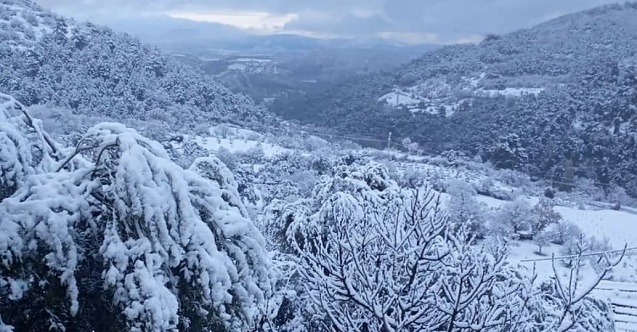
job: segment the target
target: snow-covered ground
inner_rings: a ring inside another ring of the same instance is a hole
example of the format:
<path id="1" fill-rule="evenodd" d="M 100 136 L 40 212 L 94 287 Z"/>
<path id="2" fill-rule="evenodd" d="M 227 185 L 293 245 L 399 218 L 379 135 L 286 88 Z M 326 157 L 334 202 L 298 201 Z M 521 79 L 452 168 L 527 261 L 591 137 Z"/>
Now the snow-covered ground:
<path id="1" fill-rule="evenodd" d="M 474 76 L 462 77 L 460 82 L 451 84 L 443 79 L 439 78 L 434 78 L 428 79 L 414 86 L 403 88 L 395 88 L 390 92 L 378 98 L 378 102 L 396 108 L 401 108 L 406 107 L 411 113 L 427 113 L 435 115 L 445 111 L 445 116 L 449 117 L 453 115 L 458 108 L 465 102 L 471 103 L 474 98 L 491 98 L 502 96 L 517 98 L 527 95 L 537 95 L 543 92 L 546 88 L 538 87 L 508 87 L 501 89 L 484 89 L 479 87 L 486 76 L 485 72 Z M 460 97 L 456 93 L 461 92 L 465 95 Z"/>
<path id="2" fill-rule="evenodd" d="M 284 148 L 280 146 L 268 143 L 264 143 L 256 140 L 238 139 L 229 139 L 210 137 L 194 136 L 196 137 L 185 137 L 185 139 L 191 139 L 203 148 L 211 152 L 215 152 L 222 148 L 224 148 L 233 153 L 246 153 L 254 149 L 262 149 L 264 153 L 265 157 L 270 157 L 292 151 L 292 150 Z"/>
<path id="3" fill-rule="evenodd" d="M 396 90 L 383 96 L 378 99 L 379 102 L 384 102 L 388 105 L 394 107 L 403 106 L 410 106 L 417 105 L 422 102 L 428 102 L 428 99 L 422 98 L 418 98 L 409 93 L 400 90 Z"/>
<path id="4" fill-rule="evenodd" d="M 450 166 L 440 161 L 441 157 L 422 157 L 395 151 L 360 150 L 379 160 L 393 164 L 397 172 L 417 171 L 431 181 L 443 182 L 453 180 L 465 181 L 477 189 L 489 182 L 490 190 L 512 197 L 523 194 L 530 205 L 536 205 L 540 199 L 538 192 L 542 192 L 544 188 L 534 191 L 529 188 L 530 182 L 522 184 L 523 188 L 517 185 L 503 182 L 487 167 L 469 164 Z M 561 214 L 564 220 L 578 226 L 587 238 L 593 236 L 599 240 L 608 239 L 612 248 L 637 247 L 637 210 L 628 208 L 617 211 L 612 209 L 612 204 L 596 202 L 569 201 L 569 195 L 554 201 L 558 204 L 554 209 Z M 637 256 L 631 251 L 605 280 L 602 289 L 595 291 L 594 296 L 603 299 L 607 299 L 613 304 L 620 331 L 637 331 Z M 222 148 L 234 153 L 245 153 L 255 149 L 262 149 L 266 158 L 289 152 L 307 154 L 311 152 L 286 148 L 269 141 L 265 135 L 247 129 L 224 125 L 210 128 L 209 135 L 183 137 L 214 153 Z M 509 264 L 525 266 L 537 274 L 538 282 L 557 276 L 567 283 L 570 271 L 559 259 L 554 265 L 550 259 L 551 255 L 562 256 L 562 247 L 553 243 L 542 248 L 543 255 L 536 254 L 538 246 L 532 241 L 510 240 L 510 251 L 508 259 Z M 597 275 L 591 264 L 586 263 L 581 269 L 580 288 L 584 289 L 593 284 Z M 509 201 L 478 195 L 478 200 L 486 209 L 497 210 Z M 441 199 L 445 205 L 451 197 L 443 192 Z M 621 307 L 623 303 L 629 307 Z"/>
<path id="5" fill-rule="evenodd" d="M 600 240 L 607 238 L 614 249 L 621 249 L 626 245 L 629 247 L 637 247 L 637 214 L 627 211 L 617 211 L 610 209 L 593 209 L 593 205 L 586 210 L 570 207 L 560 206 L 556 206 L 555 210 L 560 213 L 565 221 L 571 222 L 578 226 L 586 236 L 593 236 Z M 487 206 L 493 208 L 498 208 L 507 202 L 505 201 L 479 195 L 478 200 Z M 530 204 L 536 204 L 540 198 L 534 197 L 526 197 Z"/>
<path id="6" fill-rule="evenodd" d="M 596 209 L 596 204 L 585 210 L 571 207 L 558 206 L 554 209 L 560 213 L 565 221 L 571 222 L 578 226 L 587 237 L 593 236 L 598 239 L 608 239 L 611 246 L 615 249 L 632 248 L 637 247 L 637 213 L 632 209 L 618 211 L 607 209 Z M 615 317 L 617 331 L 637 331 L 637 257 L 635 250 L 628 250 L 624 258 L 600 284 L 593 293 L 595 297 L 608 301 L 612 305 Z M 532 241 L 511 241 L 508 263 L 525 266 L 536 273 L 539 281 L 558 276 L 563 282 L 568 282 L 570 270 L 558 260 L 554 262 L 549 259 L 552 255 L 559 257 L 563 255 L 560 251 L 562 246 L 552 244 L 542 248 L 544 255 L 536 255 L 537 247 Z M 585 289 L 593 285 L 596 280 L 597 273 L 589 263 L 580 268 L 579 289 Z M 492 208 L 497 208 L 506 202 L 483 196 L 479 196 L 479 201 Z M 536 202 L 538 197 L 529 197 L 529 202 Z"/>
<path id="7" fill-rule="evenodd" d="M 520 97 L 526 95 L 537 95 L 544 91 L 544 88 L 506 88 L 501 90 L 486 90 L 480 89 L 475 92 L 476 95 L 481 96 L 494 97 L 499 96 Z"/>

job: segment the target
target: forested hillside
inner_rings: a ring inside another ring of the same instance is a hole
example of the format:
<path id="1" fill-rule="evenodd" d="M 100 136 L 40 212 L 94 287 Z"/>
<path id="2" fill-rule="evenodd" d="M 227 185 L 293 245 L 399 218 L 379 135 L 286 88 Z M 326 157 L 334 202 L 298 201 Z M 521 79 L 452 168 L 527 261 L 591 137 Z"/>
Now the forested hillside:
<path id="1" fill-rule="evenodd" d="M 206 123 L 222 121 L 239 122 L 246 125 L 266 121 L 267 116 L 246 97 L 234 94 L 211 79 L 191 68 L 179 64 L 157 50 L 143 45 L 136 38 L 89 23 L 79 23 L 59 16 L 41 8 L 30 0 L 0 0 L 0 90 L 14 95 L 28 105 L 47 104 L 71 109 L 75 113 L 119 119 L 153 119 L 167 122 L 174 129 L 191 127 L 196 123 Z"/>
<path id="2" fill-rule="evenodd" d="M 391 131 L 395 137 L 409 137 L 433 153 L 456 150 L 491 161 L 497 167 L 523 170 L 537 176 L 567 181 L 574 176 L 592 177 L 601 185 L 616 183 L 626 187 L 633 194 L 637 194 L 637 146 L 635 142 L 637 89 L 637 3 L 612 5 L 562 17 L 528 29 L 501 36 L 490 35 L 478 45 L 454 45 L 431 52 L 397 70 L 355 78 L 323 92 L 292 99 L 278 99 L 273 107 L 274 111 L 285 116 L 335 128 L 343 132 L 385 137 Z"/>

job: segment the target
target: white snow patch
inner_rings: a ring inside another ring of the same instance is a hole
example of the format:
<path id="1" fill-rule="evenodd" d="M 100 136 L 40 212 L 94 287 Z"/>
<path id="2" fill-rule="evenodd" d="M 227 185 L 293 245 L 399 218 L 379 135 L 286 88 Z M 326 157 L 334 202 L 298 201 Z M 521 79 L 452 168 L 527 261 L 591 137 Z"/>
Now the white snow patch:
<path id="1" fill-rule="evenodd" d="M 264 63 L 268 63 L 272 61 L 271 59 L 266 59 L 248 58 L 238 58 L 233 61 L 238 62 L 253 62 Z"/>
<path id="2" fill-rule="evenodd" d="M 245 71 L 247 68 L 246 64 L 234 63 L 227 66 L 228 71 L 229 70 L 240 71 Z"/>
<path id="3" fill-rule="evenodd" d="M 227 139 L 211 137 L 206 137 L 196 136 L 191 138 L 200 146 L 206 150 L 216 152 L 222 147 L 233 153 L 244 153 L 254 149 L 262 148 L 265 156 L 270 157 L 293 151 L 277 145 L 255 141 L 236 139 Z M 185 139 L 189 139 L 191 137 L 185 137 Z"/>
<path id="4" fill-rule="evenodd" d="M 414 95 L 403 92 L 403 91 L 398 90 L 387 94 L 379 98 L 378 101 L 387 103 L 389 106 L 396 107 L 404 105 L 406 106 L 419 104 L 422 101 L 426 101 L 426 99 L 418 98 Z"/>
<path id="5" fill-rule="evenodd" d="M 627 243 L 629 247 L 637 246 L 637 214 L 622 211 L 606 210 L 582 210 L 558 206 L 554 209 L 562 215 L 564 219 L 572 222 L 582 229 L 583 232 L 589 236 L 594 236 L 599 239 L 608 238 L 612 246 L 617 249 L 623 248 Z"/>
<path id="6" fill-rule="evenodd" d="M 440 112 L 440 110 L 444 110 L 446 118 L 453 116 L 460 105 L 467 101 L 467 99 L 463 99 L 453 103 L 447 104 L 443 104 L 435 106 L 428 106 L 424 109 L 418 109 L 418 108 L 409 110 L 413 113 L 418 113 L 423 112 L 428 113 L 434 115 L 438 115 Z"/>
<path id="7" fill-rule="evenodd" d="M 476 90 L 475 94 L 479 96 L 494 97 L 500 96 L 517 97 L 521 97 L 527 95 L 538 95 L 546 89 L 544 88 L 507 88 L 500 90 L 494 90 L 482 89 Z"/>
<path id="8" fill-rule="evenodd" d="M 470 87 L 473 88 L 477 88 L 480 82 L 486 77 L 486 73 L 482 73 L 478 76 L 470 77 L 463 77 L 461 78 L 469 84 L 469 87 L 465 88 L 465 90 Z"/>

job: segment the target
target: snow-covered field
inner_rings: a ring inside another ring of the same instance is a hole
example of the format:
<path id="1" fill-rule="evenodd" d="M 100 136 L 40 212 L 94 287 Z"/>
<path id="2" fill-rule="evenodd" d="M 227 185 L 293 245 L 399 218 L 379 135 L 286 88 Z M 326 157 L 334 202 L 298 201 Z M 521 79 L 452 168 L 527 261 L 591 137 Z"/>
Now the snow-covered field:
<path id="1" fill-rule="evenodd" d="M 246 153 L 254 149 L 262 149 L 266 157 L 270 157 L 287 152 L 293 151 L 280 146 L 268 143 L 263 143 L 259 141 L 243 139 L 233 139 L 196 136 L 192 138 L 198 145 L 207 150 L 213 152 L 217 151 L 222 148 L 224 148 L 233 153 Z"/>
<path id="2" fill-rule="evenodd" d="M 630 247 L 637 247 L 637 214 L 627 211 L 617 211 L 609 209 L 599 209 L 589 205 L 586 210 L 570 207 L 560 206 L 556 206 L 555 210 L 561 214 L 564 220 L 576 224 L 587 236 L 594 236 L 599 239 L 608 238 L 613 249 L 620 249 L 627 245 Z M 482 196 L 478 196 L 479 201 L 491 208 L 497 208 L 503 205 L 507 201 L 498 200 L 490 197 Z M 536 204 L 539 198 L 535 197 L 526 197 L 530 204 Z"/>
<path id="3" fill-rule="evenodd" d="M 479 88 L 480 84 L 487 74 L 483 73 L 476 76 L 462 77 L 460 83 L 451 84 L 438 78 L 429 79 L 415 86 L 404 88 L 395 88 L 390 92 L 378 98 L 378 102 L 396 108 L 401 108 L 406 107 L 411 113 L 427 113 L 436 115 L 444 111 L 447 117 L 452 116 L 459 107 L 464 103 L 471 103 L 474 97 L 487 98 L 494 98 L 500 96 L 515 98 L 519 98 L 526 95 L 537 95 L 543 92 L 546 88 L 530 87 L 508 87 L 501 89 L 489 89 Z M 458 97 L 455 93 L 461 91 L 464 93 L 464 97 Z"/>
<path id="4" fill-rule="evenodd" d="M 480 89 L 476 91 L 476 95 L 483 95 L 489 97 L 503 96 L 516 97 L 520 97 L 526 95 L 537 95 L 544 91 L 544 88 L 507 88 L 500 90 L 486 90 Z"/>
<path id="5" fill-rule="evenodd" d="M 387 94 L 379 98 L 378 101 L 387 103 L 390 106 L 395 107 L 405 105 L 405 106 L 416 105 L 422 101 L 424 102 L 428 101 L 424 99 L 419 99 L 411 96 L 407 93 L 398 90 Z"/>
<path id="6" fill-rule="evenodd" d="M 620 211 L 605 209 L 598 209 L 594 205 L 585 210 L 571 207 L 556 206 L 555 210 L 560 213 L 565 221 L 571 222 L 579 227 L 583 232 L 585 236 L 608 240 L 613 249 L 633 248 L 637 246 L 637 214 L 631 209 Z M 621 263 L 615 267 L 593 292 L 593 296 L 608 301 L 612 305 L 615 317 L 617 331 L 637 331 L 637 258 L 635 250 L 628 250 Z M 538 280 L 545 280 L 556 276 L 565 282 L 569 282 L 570 272 L 558 259 L 554 262 L 550 259 L 551 255 L 558 257 L 562 256 L 561 246 L 553 244 L 544 247 L 542 256 L 536 254 L 537 245 L 530 241 L 511 241 L 508 261 L 512 264 L 519 264 L 533 270 L 537 274 Z M 590 264 L 586 264 L 581 269 L 579 281 L 581 289 L 585 289 L 595 284 L 597 273 Z M 492 208 L 496 208 L 506 203 L 489 197 L 479 196 L 479 201 Z M 538 197 L 529 197 L 529 201 L 536 202 Z M 618 257 L 616 252 L 612 257 Z"/>

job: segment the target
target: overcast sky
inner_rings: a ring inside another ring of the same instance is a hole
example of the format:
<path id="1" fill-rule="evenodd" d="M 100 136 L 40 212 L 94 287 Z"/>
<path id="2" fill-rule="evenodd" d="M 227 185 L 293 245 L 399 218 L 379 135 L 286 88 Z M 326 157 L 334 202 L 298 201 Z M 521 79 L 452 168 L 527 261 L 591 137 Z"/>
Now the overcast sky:
<path id="1" fill-rule="evenodd" d="M 106 18 L 164 15 L 199 21 L 227 24 L 255 33 L 265 34 L 278 33 L 294 33 L 318 37 L 345 37 L 368 38 L 380 37 L 415 43 L 452 43 L 478 40 L 488 33 L 503 33 L 530 26 L 561 15 L 615 2 L 611 0 L 36 0 L 41 4 L 60 13 L 82 19 L 93 19 L 102 21 Z"/>

